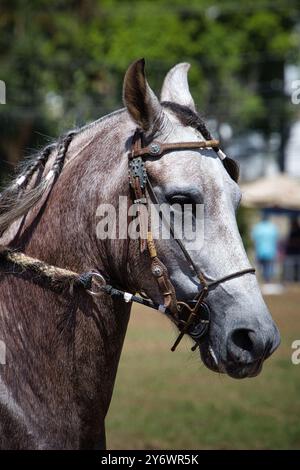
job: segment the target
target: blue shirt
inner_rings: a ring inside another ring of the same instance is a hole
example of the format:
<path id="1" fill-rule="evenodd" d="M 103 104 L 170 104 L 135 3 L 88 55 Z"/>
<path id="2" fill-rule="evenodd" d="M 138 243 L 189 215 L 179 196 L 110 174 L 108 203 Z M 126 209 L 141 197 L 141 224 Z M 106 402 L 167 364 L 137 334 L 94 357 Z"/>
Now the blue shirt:
<path id="1" fill-rule="evenodd" d="M 255 246 L 256 255 L 258 259 L 267 260 L 271 260 L 275 258 L 277 251 L 278 231 L 276 227 L 272 222 L 266 220 L 262 221 L 255 225 L 252 231 L 252 238 L 254 242 Z"/>

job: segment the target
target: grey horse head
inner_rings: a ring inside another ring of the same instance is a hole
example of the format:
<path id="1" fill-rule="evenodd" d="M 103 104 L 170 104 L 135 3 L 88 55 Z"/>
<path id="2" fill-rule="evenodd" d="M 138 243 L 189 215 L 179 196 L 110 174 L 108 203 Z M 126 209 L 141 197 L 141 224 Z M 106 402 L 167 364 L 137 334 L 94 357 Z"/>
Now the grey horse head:
<path id="1" fill-rule="evenodd" d="M 238 184 L 231 178 L 217 154 L 211 148 L 170 152 L 157 159 L 147 159 L 146 167 L 159 201 L 169 203 L 180 200 L 190 204 L 203 206 L 203 214 L 202 235 L 197 246 L 191 246 L 186 239 L 186 247 L 194 262 L 209 280 L 214 280 L 250 266 L 236 222 L 236 212 L 241 200 L 241 194 Z M 202 360 L 211 369 L 218 372 L 224 372 L 235 378 L 251 377 L 259 373 L 265 360 L 278 347 L 280 340 L 279 333 L 264 301 L 255 275 L 250 273 L 216 285 L 209 294 L 207 302 L 212 313 L 210 330 L 206 339 L 200 346 Z M 163 84 L 160 101 L 151 89 L 145 77 L 143 61 L 138 61 L 128 68 L 124 82 L 124 102 L 131 119 L 142 129 L 149 141 L 155 139 L 161 142 L 177 142 L 196 141 L 203 138 L 198 129 L 188 124 L 190 119 L 184 119 L 184 115 L 197 117 L 196 106 L 189 90 L 187 75 L 189 64 L 183 63 L 177 65 L 169 71 Z M 192 273 L 188 264 L 174 240 L 161 240 L 157 241 L 161 258 L 167 267 L 178 298 L 185 300 L 193 299 L 199 291 L 199 282 Z M 140 288 L 156 301 L 160 301 L 160 295 L 149 273 L 149 266 L 145 260 L 139 259 L 134 268 L 135 278 Z"/>

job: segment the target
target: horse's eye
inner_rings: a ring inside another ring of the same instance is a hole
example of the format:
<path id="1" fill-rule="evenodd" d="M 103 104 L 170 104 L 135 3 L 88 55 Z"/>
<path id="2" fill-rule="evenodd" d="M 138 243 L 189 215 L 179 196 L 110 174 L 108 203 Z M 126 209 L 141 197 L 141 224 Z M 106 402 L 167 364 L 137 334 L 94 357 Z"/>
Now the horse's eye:
<path id="1" fill-rule="evenodd" d="M 194 204 L 194 200 L 190 197 L 186 195 L 178 194 L 177 194 L 168 198 L 168 203 L 171 205 L 178 204 L 181 206 L 183 206 L 187 204 Z"/>

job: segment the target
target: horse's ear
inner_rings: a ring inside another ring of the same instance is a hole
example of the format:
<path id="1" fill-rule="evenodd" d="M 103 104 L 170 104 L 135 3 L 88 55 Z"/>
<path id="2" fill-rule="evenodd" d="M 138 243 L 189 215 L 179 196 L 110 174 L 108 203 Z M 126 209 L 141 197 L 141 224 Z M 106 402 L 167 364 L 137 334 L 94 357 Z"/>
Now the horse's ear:
<path id="1" fill-rule="evenodd" d="M 158 99 L 150 87 L 146 79 L 144 70 L 145 66 L 145 59 L 140 59 L 129 66 L 124 78 L 123 91 L 123 101 L 129 113 L 135 122 L 145 131 L 154 131 L 156 127 L 159 128 L 163 114 L 161 106 Z"/>
<path id="2" fill-rule="evenodd" d="M 174 102 L 188 107 L 194 111 L 196 110 L 194 101 L 190 93 L 187 75 L 190 67 L 190 63 L 179 63 L 170 70 L 166 76 L 163 85 L 161 93 L 161 101 L 165 101 Z"/>

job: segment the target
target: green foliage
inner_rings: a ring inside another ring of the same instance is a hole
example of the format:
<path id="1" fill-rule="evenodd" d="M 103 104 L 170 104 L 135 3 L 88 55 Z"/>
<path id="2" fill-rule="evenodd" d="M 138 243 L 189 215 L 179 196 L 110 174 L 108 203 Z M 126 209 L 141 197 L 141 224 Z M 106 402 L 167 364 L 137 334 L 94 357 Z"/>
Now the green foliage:
<path id="1" fill-rule="evenodd" d="M 190 82 L 191 90 L 200 109 L 207 115 L 232 124 L 236 134 L 250 127 L 267 127 L 270 102 L 268 91 L 264 97 L 266 83 L 261 90 L 262 69 L 274 70 L 274 78 L 283 79 L 278 74 L 278 63 L 297 60 L 299 52 L 299 31 L 294 27 L 300 19 L 296 0 L 291 0 L 287 3 L 283 0 L 257 0 L 251 3 L 245 0 L 238 2 L 231 0 L 172 0 L 93 0 L 33 0 L 25 2 L 20 0 L 2 0 L 0 19 L 0 78 L 7 83 L 7 106 L 0 106 L 0 158 L 13 162 L 19 158 L 26 146 L 37 142 L 33 129 L 55 135 L 72 126 L 96 118 L 121 105 L 121 90 L 123 75 L 129 63 L 140 57 L 146 57 L 149 79 L 153 87 L 158 91 L 166 71 L 178 61 L 191 61 Z M 20 138 L 27 123 L 31 123 L 26 137 Z"/>
<path id="2" fill-rule="evenodd" d="M 253 224 L 253 210 L 240 206 L 237 212 L 237 222 L 240 234 L 242 238 L 246 251 L 247 251 L 251 248 L 252 244 L 251 239 L 251 235 L 250 231 Z"/>

